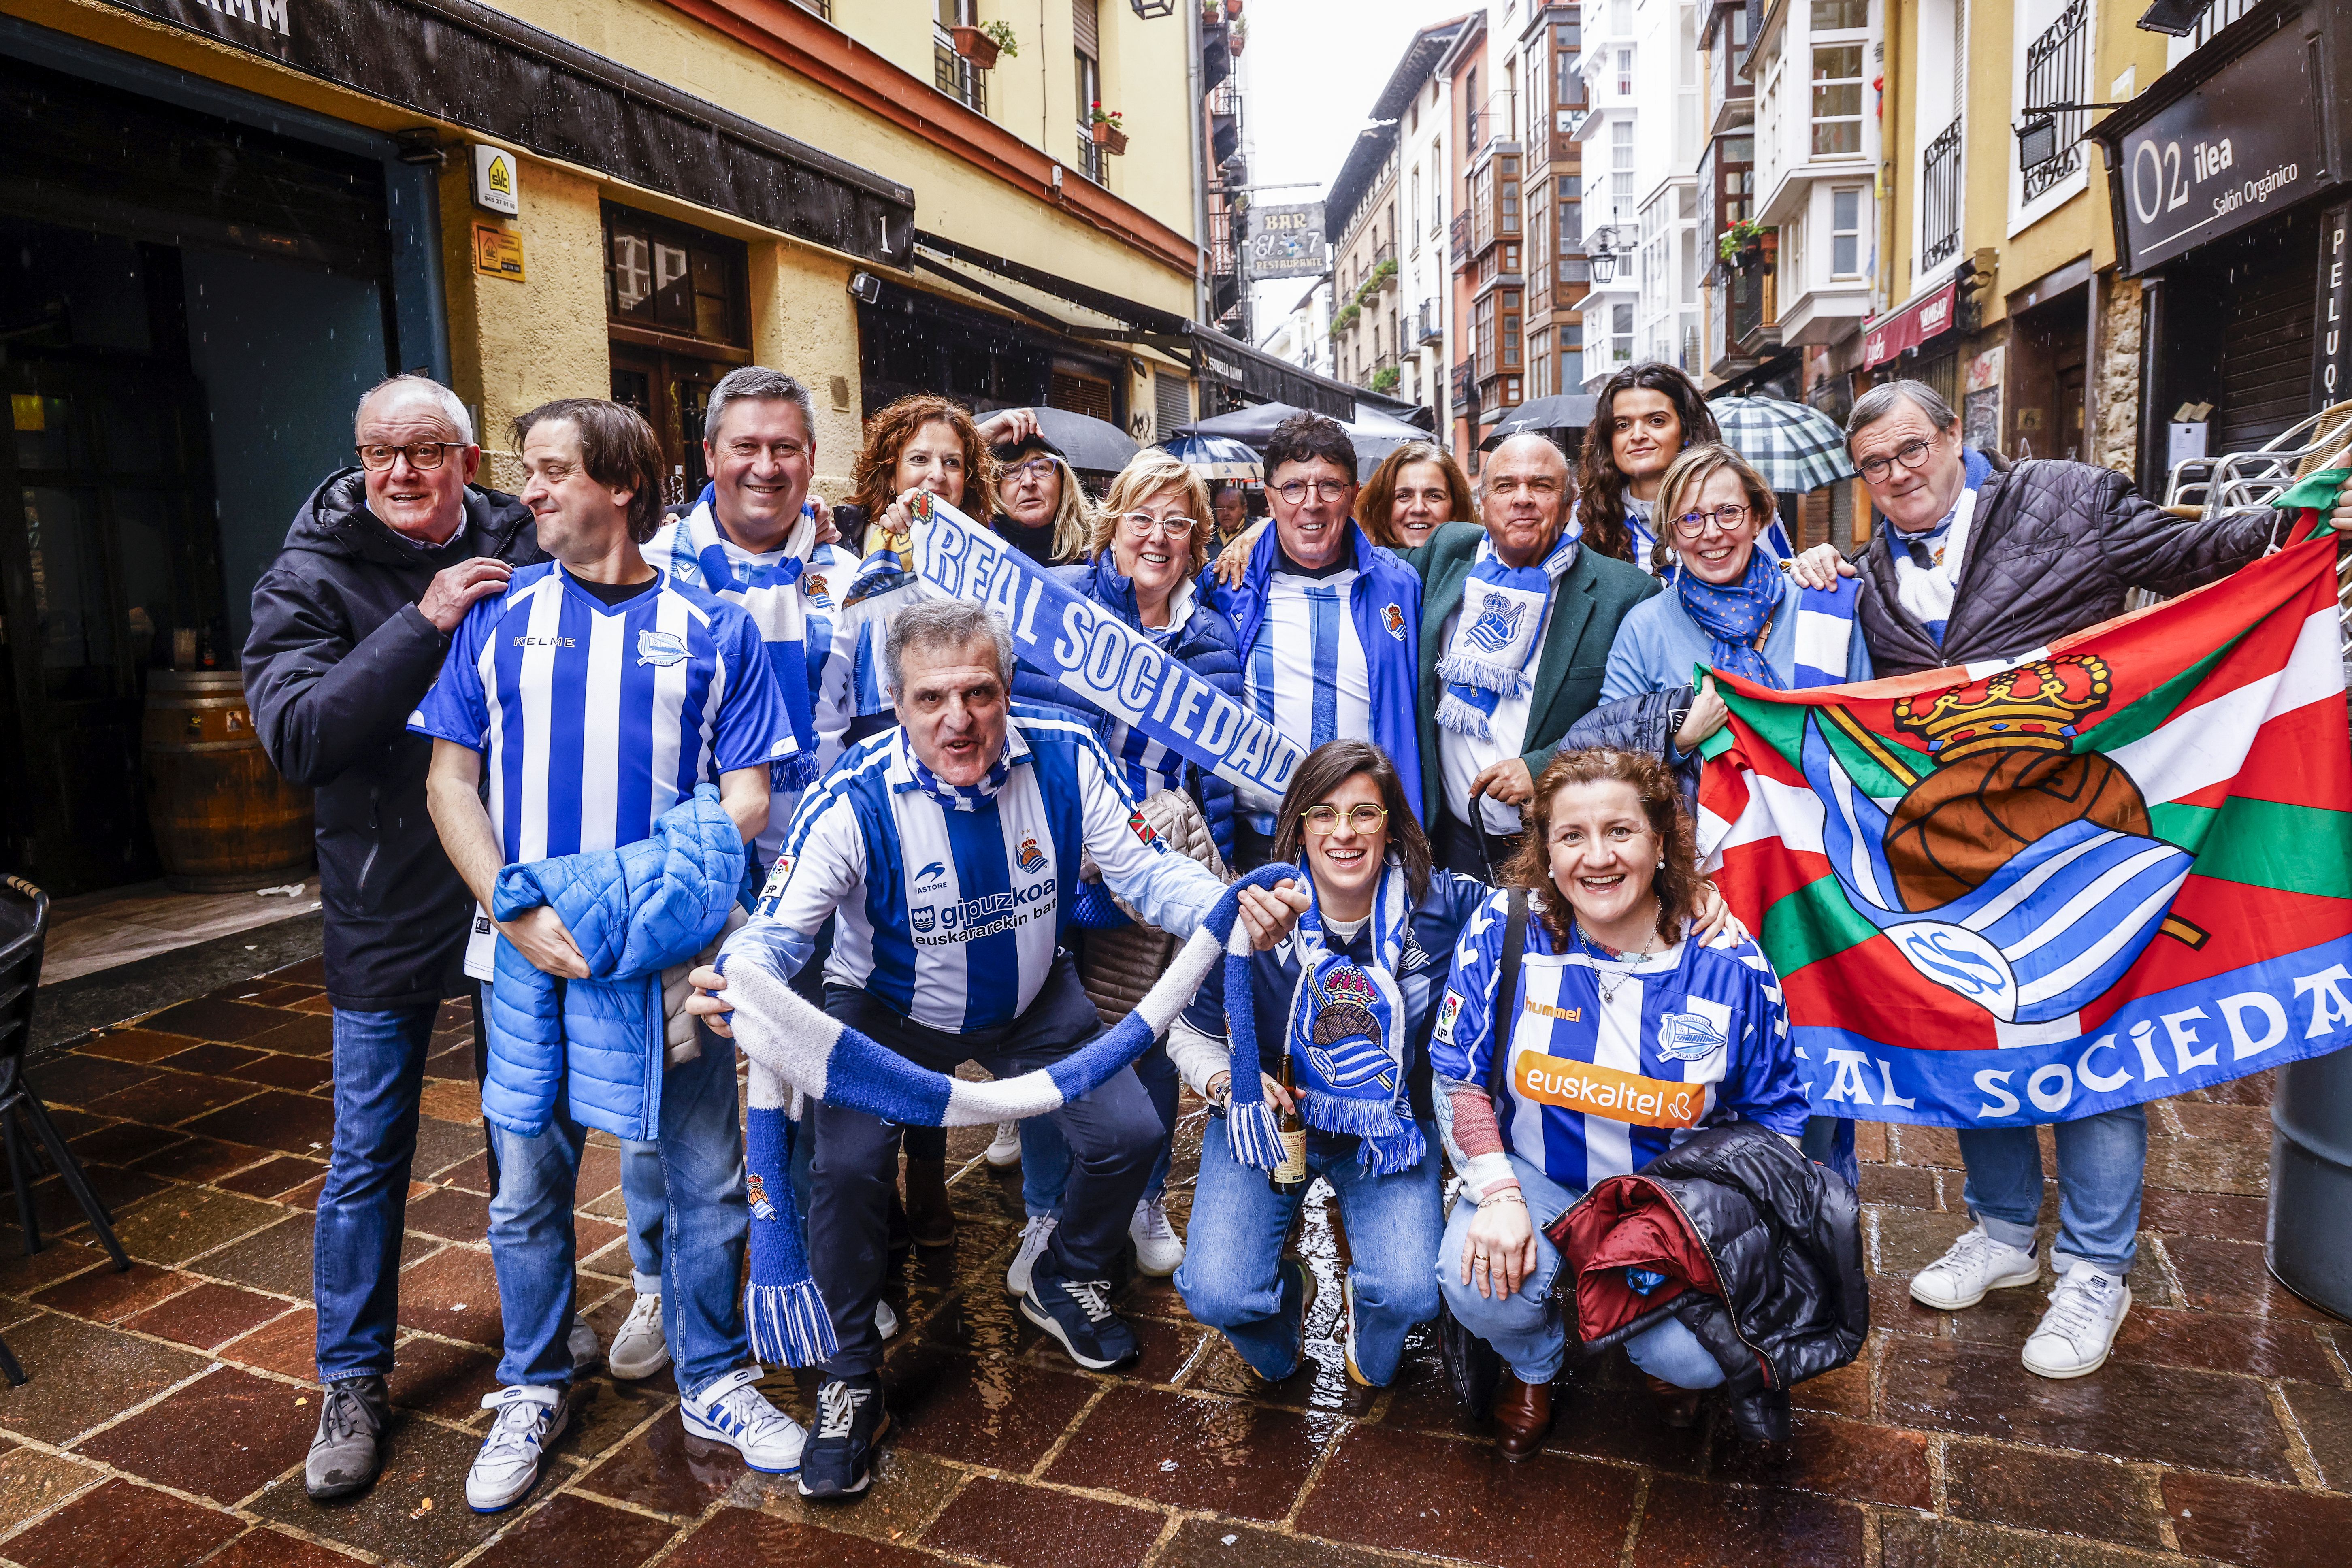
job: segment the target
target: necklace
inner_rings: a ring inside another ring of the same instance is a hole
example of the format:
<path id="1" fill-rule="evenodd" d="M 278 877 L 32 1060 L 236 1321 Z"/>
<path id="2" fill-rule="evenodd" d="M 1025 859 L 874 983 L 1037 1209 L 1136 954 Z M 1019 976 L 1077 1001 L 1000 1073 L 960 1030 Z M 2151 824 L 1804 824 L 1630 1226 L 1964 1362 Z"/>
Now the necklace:
<path id="1" fill-rule="evenodd" d="M 1601 971 L 1595 965 L 1595 983 L 1604 1007 L 1611 1004 L 1628 980 L 1647 963 L 1658 935 L 1654 923 L 1643 945 L 1624 973 L 1618 975 L 1614 985 L 1606 984 Z M 1613 953 L 1602 944 L 1594 942 L 1578 922 L 1573 929 L 1580 944 L 1593 957 L 1622 958 L 1622 953 Z"/>

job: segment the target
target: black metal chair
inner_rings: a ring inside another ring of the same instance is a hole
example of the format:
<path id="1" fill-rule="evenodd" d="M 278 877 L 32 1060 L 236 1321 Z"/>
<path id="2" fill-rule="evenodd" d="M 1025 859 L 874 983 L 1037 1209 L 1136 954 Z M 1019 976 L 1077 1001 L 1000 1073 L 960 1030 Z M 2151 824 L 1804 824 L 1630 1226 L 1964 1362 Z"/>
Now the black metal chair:
<path id="1" fill-rule="evenodd" d="M 112 1229 L 111 1215 L 99 1198 L 26 1077 L 25 1065 L 43 956 L 50 901 L 43 891 L 14 875 L 0 879 L 0 1131 L 28 1256 L 43 1246 L 33 1191 L 37 1171 L 19 1124 L 28 1127 L 91 1224 L 120 1272 L 131 1267 Z M 10 1371 L 9 1363 L 0 1362 L 0 1373 Z"/>

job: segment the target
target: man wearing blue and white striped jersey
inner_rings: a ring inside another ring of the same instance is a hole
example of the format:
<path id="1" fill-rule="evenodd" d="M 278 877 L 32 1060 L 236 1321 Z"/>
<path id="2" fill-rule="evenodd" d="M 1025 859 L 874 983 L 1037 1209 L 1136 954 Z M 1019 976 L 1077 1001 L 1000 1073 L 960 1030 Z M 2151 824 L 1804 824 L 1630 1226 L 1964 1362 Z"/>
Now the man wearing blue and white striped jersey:
<path id="1" fill-rule="evenodd" d="M 501 595 L 478 603 L 457 630 L 441 675 L 409 724 L 436 742 L 426 787 L 433 819 L 457 873 L 486 907 L 505 866 L 619 848 L 654 837 L 656 819 L 709 783 L 748 844 L 766 826 L 776 763 L 789 758 L 792 739 L 776 677 L 755 626 L 741 609 L 654 571 L 640 553 L 658 518 L 659 446 L 645 420 L 619 404 L 578 398 L 542 405 L 515 421 L 539 542 L 554 561 L 514 572 Z M 572 1214 L 587 1124 L 634 1138 L 653 1122 L 667 1182 L 663 1289 L 684 1426 L 691 1435 L 733 1445 L 755 1468 L 785 1473 L 796 1465 L 804 1433 L 761 1395 L 736 1287 L 747 1244 L 748 1210 L 733 1055 L 709 1041 L 665 1060 L 659 1020 L 565 1039 L 559 1060 L 520 1063 L 526 1079 L 557 1076 L 554 1113 L 510 1104 L 494 1061 L 484 1105 L 498 1141 L 500 1177 L 488 1224 L 506 1341 L 489 1406 L 499 1412 L 467 1480 L 467 1503 L 480 1512 L 512 1507 L 534 1484 L 545 1447 L 567 1425 L 577 1371 L 565 1340 L 574 1313 L 576 1247 Z M 544 903 L 496 928 L 540 972 L 584 981 L 592 971 L 561 917 Z"/>
<path id="2" fill-rule="evenodd" d="M 1062 1059 L 1101 1031 L 1063 940 L 1067 921 L 1063 893 L 1085 858 L 1153 925 L 1187 937 L 1224 891 L 1217 879 L 1188 857 L 1168 851 L 1143 822 L 1114 764 L 1087 725 L 1010 705 L 1012 640 L 1003 622 L 980 605 L 934 599 L 900 610 L 885 644 L 885 669 L 902 726 L 857 743 L 803 801 L 753 920 L 727 942 L 720 965 L 761 963 L 789 975 L 808 960 L 816 931 L 834 918 L 837 934 L 824 970 L 826 1011 L 913 1061 L 941 1071 L 975 1060 L 1002 1079 Z M 816 1103 L 808 1113 L 814 1142 L 808 1219 L 810 1262 L 839 1342 L 819 1393 L 820 1427 L 803 1461 L 802 1494 L 845 1499 L 863 1492 L 883 1426 L 874 1313 L 886 1266 L 887 1194 L 894 1182 L 899 1129 L 858 1110 Z M 1059 1224 L 1021 1306 L 1083 1366 L 1105 1369 L 1139 1353 L 1133 1332 L 1109 1308 L 1112 1268 L 1164 1129 L 1131 1068 L 1053 1114 L 1075 1157 Z M 1287 883 L 1276 892 L 1245 889 L 1240 914 L 1260 948 L 1269 947 L 1293 926 L 1307 897 Z M 705 968 L 691 978 L 709 991 L 724 988 L 722 974 Z M 689 1003 L 698 1013 L 725 1012 L 720 994 Z"/>

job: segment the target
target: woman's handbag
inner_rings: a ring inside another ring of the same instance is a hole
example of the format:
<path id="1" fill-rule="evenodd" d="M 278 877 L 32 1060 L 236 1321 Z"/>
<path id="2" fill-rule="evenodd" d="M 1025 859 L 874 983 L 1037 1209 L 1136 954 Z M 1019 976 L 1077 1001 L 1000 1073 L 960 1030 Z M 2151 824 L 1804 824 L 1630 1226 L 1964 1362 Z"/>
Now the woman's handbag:
<path id="1" fill-rule="evenodd" d="M 1484 1419 L 1504 1367 L 1499 1353 L 1456 1321 L 1442 1298 L 1438 1321 L 1441 1354 L 1447 1381 L 1458 1403 L 1472 1419 Z M 1497 1037 L 1490 1056 L 1486 1086 L 1491 1100 L 1497 1094 L 1517 1010 L 1517 998 L 1527 925 L 1528 892 L 1515 888 L 1510 893 L 1498 974 L 1493 1024 Z"/>

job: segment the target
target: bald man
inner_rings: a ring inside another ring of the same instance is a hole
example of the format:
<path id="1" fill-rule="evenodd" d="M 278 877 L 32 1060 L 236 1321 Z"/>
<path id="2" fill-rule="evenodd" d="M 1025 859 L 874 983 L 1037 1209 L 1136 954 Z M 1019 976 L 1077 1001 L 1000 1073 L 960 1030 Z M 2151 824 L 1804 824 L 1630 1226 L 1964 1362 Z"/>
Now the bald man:
<path id="1" fill-rule="evenodd" d="M 1529 432 L 1508 438 L 1488 456 L 1478 481 L 1480 523 L 1447 522 L 1420 549 L 1398 552 L 1423 577 L 1418 697 L 1425 820 L 1439 865 L 1488 880 L 1517 847 L 1521 807 L 1571 724 L 1595 706 L 1616 629 L 1628 610 L 1660 588 L 1645 573 L 1579 546 L 1566 532 L 1572 494 L 1568 458 L 1548 437 Z"/>
<path id="2" fill-rule="evenodd" d="M 475 602 L 503 591 L 510 568 L 541 560 L 531 513 L 517 498 L 473 484 L 482 459 L 467 407 L 448 389 L 420 376 L 397 376 L 371 390 L 354 415 L 355 465 L 328 477 L 296 514 L 280 553 L 255 587 L 243 676 L 259 739 L 284 777 L 315 788 L 327 994 L 333 1007 L 334 1136 L 329 1173 L 316 1209 L 317 1356 L 324 1394 L 305 1479 L 312 1498 L 336 1498 L 369 1485 L 379 1467 L 396 1327 L 396 1283 L 425 1060 L 440 1000 L 467 991 L 461 963 L 474 902 L 446 857 L 425 807 L 425 785 L 432 742 L 407 731 L 407 721 L 439 673 L 453 633 Z"/>

